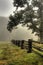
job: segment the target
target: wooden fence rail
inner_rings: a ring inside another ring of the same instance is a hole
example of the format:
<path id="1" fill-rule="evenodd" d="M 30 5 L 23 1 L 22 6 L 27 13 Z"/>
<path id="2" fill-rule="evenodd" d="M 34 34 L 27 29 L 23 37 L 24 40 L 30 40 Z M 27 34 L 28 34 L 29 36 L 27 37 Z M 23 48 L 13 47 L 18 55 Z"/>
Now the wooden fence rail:
<path id="1" fill-rule="evenodd" d="M 34 46 L 32 46 L 33 41 L 35 43 L 41 44 L 40 43 L 40 42 L 29 39 L 28 41 L 22 40 L 12 40 L 11 42 L 16 45 L 20 47 L 22 48 L 20 49 L 24 49 L 24 43 L 24 42 L 28 43 L 27 46 L 27 48 L 25 45 L 26 48 L 28 53 L 31 53 L 32 51 L 32 47 L 33 47 L 40 51 L 43 51 L 43 50 L 40 49 Z"/>

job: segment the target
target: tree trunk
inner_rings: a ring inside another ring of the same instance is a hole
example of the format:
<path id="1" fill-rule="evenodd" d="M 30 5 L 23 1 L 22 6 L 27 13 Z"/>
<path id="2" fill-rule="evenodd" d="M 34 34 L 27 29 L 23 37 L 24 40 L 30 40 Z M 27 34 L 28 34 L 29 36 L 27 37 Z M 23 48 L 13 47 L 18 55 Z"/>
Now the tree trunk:
<path id="1" fill-rule="evenodd" d="M 40 42 L 43 43 L 43 0 L 40 0 L 41 2 L 40 1 L 41 5 L 41 9 L 40 7 L 41 11 L 40 9 L 41 13 L 40 11 L 41 15 L 41 19 L 40 28 Z"/>
<path id="2" fill-rule="evenodd" d="M 42 44 L 43 40 L 43 22 L 41 22 L 40 29 L 41 29 L 40 34 L 40 41 Z"/>

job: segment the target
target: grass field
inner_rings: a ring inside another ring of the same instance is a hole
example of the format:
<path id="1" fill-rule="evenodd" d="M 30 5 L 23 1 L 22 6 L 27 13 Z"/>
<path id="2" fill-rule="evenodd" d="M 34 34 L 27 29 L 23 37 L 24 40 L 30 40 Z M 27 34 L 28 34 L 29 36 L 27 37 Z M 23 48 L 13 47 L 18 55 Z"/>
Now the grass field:
<path id="1" fill-rule="evenodd" d="M 30 53 L 26 53 L 28 52 L 24 49 L 23 51 L 20 47 L 16 47 L 18 46 L 11 44 L 13 43 L 8 42 L 10 43 L 5 42 L 1 43 L 3 42 L 0 42 L 0 65 L 43 65 L 43 58 L 39 56 L 39 55 L 34 53 L 34 52 Z"/>

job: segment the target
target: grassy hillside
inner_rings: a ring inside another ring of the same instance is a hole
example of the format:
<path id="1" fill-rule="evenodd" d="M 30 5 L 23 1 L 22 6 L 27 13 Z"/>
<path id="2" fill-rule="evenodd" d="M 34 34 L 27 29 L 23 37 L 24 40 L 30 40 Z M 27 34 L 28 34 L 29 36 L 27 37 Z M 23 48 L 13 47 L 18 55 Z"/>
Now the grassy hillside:
<path id="1" fill-rule="evenodd" d="M 11 43 L 7 43 L 7 42 L 4 43 L 0 42 L 0 65 L 43 65 L 43 58 L 38 55 L 34 53 L 26 53 L 28 52 L 24 49 L 25 50 L 21 50 L 21 48 L 16 46 Z"/>

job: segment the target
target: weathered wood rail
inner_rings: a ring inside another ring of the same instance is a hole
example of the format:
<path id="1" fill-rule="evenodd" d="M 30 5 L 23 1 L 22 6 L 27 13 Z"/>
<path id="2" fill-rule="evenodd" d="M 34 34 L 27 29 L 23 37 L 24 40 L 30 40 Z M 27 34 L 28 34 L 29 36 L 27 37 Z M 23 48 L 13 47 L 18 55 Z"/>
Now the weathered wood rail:
<path id="1" fill-rule="evenodd" d="M 41 43 L 40 42 L 29 39 L 28 41 L 22 40 L 12 40 L 11 42 L 16 45 L 20 47 L 22 48 L 20 49 L 25 49 L 23 48 L 27 49 L 27 53 L 31 53 L 32 52 L 32 48 L 34 48 L 42 52 L 43 52 L 43 48 L 40 48 L 31 44 L 34 42 L 34 43 L 43 44 Z"/>

